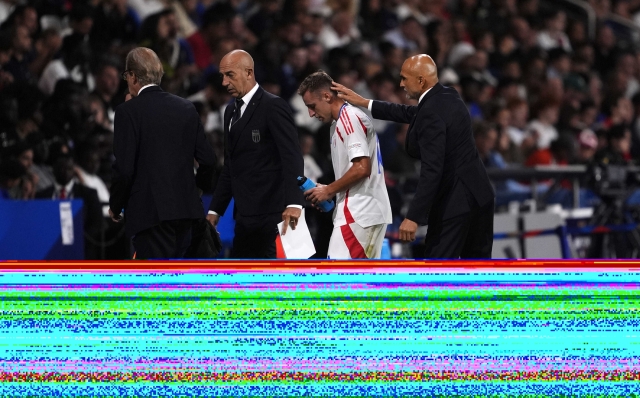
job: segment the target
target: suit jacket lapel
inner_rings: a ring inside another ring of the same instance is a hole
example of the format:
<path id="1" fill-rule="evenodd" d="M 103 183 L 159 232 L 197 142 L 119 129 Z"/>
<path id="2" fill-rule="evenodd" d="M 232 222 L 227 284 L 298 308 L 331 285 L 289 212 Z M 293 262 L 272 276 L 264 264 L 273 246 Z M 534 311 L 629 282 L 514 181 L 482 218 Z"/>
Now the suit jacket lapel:
<path id="1" fill-rule="evenodd" d="M 440 83 L 436 83 L 429 91 L 422 100 L 418 104 L 418 109 L 415 116 L 411 122 L 409 126 L 407 134 L 407 138 L 405 141 L 405 151 L 409 154 L 409 145 L 410 139 L 408 138 L 412 135 L 412 131 L 414 126 L 415 120 L 421 109 L 429 98 L 435 95 L 441 91 L 443 87 Z"/>
<path id="2" fill-rule="evenodd" d="M 232 137 L 230 151 L 233 151 L 239 140 L 241 135 L 247 134 L 244 130 L 248 122 L 251 118 L 262 97 L 264 91 L 260 86 L 249 102 L 244 112 L 239 120 L 231 127 L 230 136 Z M 231 106 L 231 108 L 235 105 L 232 105 L 227 108 L 227 112 Z M 233 114 L 229 111 L 229 115 Z M 232 118 L 229 116 L 229 120 Z"/>

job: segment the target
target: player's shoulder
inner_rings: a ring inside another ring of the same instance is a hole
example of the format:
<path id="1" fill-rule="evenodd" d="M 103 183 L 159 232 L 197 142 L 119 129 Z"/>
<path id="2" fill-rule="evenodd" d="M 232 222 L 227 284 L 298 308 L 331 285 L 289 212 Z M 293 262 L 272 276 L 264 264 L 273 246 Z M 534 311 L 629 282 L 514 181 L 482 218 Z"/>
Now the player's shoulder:
<path id="1" fill-rule="evenodd" d="M 364 119 L 368 117 L 367 116 L 365 112 L 358 107 L 353 105 L 349 103 L 348 102 L 346 106 L 345 107 L 346 114 L 352 117 L 359 117 L 360 119 Z"/>
<path id="2" fill-rule="evenodd" d="M 350 126 L 359 126 L 365 133 L 369 130 L 373 129 L 373 123 L 370 119 L 368 115 L 360 108 L 350 104 L 345 105 L 345 116 L 344 121 Z"/>

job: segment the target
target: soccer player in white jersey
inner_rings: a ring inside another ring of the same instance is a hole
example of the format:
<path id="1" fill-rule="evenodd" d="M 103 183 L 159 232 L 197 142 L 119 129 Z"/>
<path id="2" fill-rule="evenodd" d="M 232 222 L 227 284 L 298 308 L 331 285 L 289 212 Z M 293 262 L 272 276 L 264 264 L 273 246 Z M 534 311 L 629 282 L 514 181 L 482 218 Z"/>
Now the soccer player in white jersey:
<path id="1" fill-rule="evenodd" d="M 336 204 L 333 215 L 334 227 L 328 250 L 328 258 L 335 259 L 380 258 L 382 246 L 387 226 L 392 222 L 392 213 L 384 179 L 384 173 L 377 135 L 370 119 L 359 108 L 352 106 L 338 97 L 331 89 L 333 79 L 322 70 L 310 75 L 302 82 L 298 91 L 309 111 L 310 117 L 315 117 L 323 122 L 332 122 L 330 135 L 332 161 L 336 180 L 328 185 L 320 185 L 305 192 L 306 198 L 314 204 L 336 197 Z"/>

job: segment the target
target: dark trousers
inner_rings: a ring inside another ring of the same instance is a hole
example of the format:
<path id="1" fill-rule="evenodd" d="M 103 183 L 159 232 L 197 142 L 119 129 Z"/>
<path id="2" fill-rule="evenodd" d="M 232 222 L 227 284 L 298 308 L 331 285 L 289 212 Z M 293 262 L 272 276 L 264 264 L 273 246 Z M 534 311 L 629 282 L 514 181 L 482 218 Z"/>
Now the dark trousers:
<path id="1" fill-rule="evenodd" d="M 493 239 L 494 200 L 489 203 L 481 207 L 475 205 L 470 212 L 445 220 L 436 220 L 429 224 L 425 240 L 425 258 L 436 258 L 455 259 L 459 258 L 478 259 L 491 258 Z"/>
<path id="2" fill-rule="evenodd" d="M 181 219 L 179 220 L 169 220 L 160 222 L 159 224 L 138 233 L 133 237 L 133 244 L 136 254 L 136 259 L 165 258 L 169 258 L 174 259 L 183 258 L 191 242 L 191 229 L 194 221 L 190 219 Z"/>
<path id="3" fill-rule="evenodd" d="M 233 246 L 231 258 L 254 259 L 272 259 L 276 258 L 276 251 L 275 240 L 278 233 L 277 226 L 282 220 L 282 213 L 271 213 L 271 214 L 252 216 L 242 216 L 236 213 Z"/>

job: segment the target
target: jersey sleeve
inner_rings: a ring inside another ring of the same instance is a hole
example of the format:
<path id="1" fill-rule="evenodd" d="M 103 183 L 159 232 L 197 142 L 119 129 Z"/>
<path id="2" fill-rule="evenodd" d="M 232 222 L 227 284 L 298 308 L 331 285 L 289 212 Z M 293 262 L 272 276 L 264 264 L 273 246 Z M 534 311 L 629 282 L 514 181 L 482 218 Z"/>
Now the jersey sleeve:
<path id="1" fill-rule="evenodd" d="M 347 108 L 341 113 L 336 128 L 341 133 L 342 141 L 347 151 L 348 155 L 350 161 L 358 157 L 369 156 L 369 150 L 367 140 L 367 129 L 359 116 L 354 112 L 349 112 Z"/>

